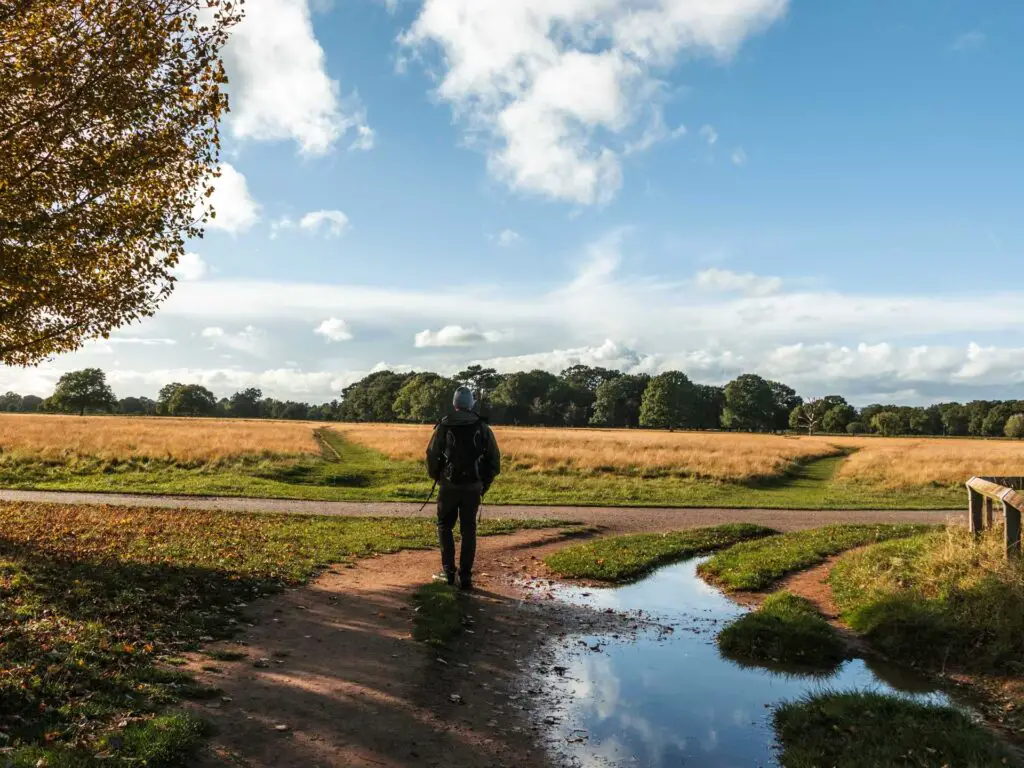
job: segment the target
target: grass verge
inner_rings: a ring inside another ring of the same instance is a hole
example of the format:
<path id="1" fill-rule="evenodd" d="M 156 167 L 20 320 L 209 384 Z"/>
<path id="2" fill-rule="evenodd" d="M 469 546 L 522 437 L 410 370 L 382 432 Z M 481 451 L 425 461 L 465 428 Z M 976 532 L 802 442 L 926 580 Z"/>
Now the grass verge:
<path id="1" fill-rule="evenodd" d="M 795 665 L 825 671 L 834 669 L 846 657 L 844 645 L 834 628 L 823 619 L 812 603 L 801 597 L 785 592 L 771 594 L 758 609 L 735 620 L 718 634 L 717 643 L 723 655 L 742 663 Z"/>
<path id="2" fill-rule="evenodd" d="M 591 579 L 599 581 L 618 582 L 633 580 L 664 564 L 688 558 L 747 540 L 767 536 L 776 532 L 771 529 L 751 524 L 731 524 L 660 534 L 637 534 L 605 538 L 563 549 L 549 556 L 545 561 L 555 574 L 562 577 Z"/>
<path id="3" fill-rule="evenodd" d="M 874 693 L 824 693 L 778 707 L 774 716 L 774 724 L 782 749 L 780 761 L 783 768 L 878 768 L 882 766 L 898 766 L 908 768 L 989 768 L 1010 764 L 1008 754 L 993 736 L 975 724 L 965 715 L 951 708 L 923 704 L 901 698 Z"/>
<path id="4" fill-rule="evenodd" d="M 763 590 L 770 587 L 787 574 L 819 564 L 829 557 L 854 548 L 891 539 L 908 537 L 933 529 L 929 525 L 835 525 L 815 529 L 784 534 L 749 542 L 743 542 L 717 554 L 698 568 L 701 576 L 729 590 Z"/>
<path id="5" fill-rule="evenodd" d="M 456 588 L 443 582 L 435 581 L 418 588 L 412 597 L 416 609 L 413 634 L 415 640 L 440 648 L 447 647 L 463 630 L 463 615 Z"/>
<path id="6" fill-rule="evenodd" d="M 430 520 L 304 517 L 120 508 L 0 503 L 0 692 L 0 741 L 14 764 L 78 765 L 115 750 L 121 765 L 136 765 L 161 749 L 169 754 L 191 743 L 194 729 L 184 720 L 153 718 L 158 712 L 181 698 L 210 695 L 187 675 L 170 667 L 183 651 L 197 649 L 203 642 L 233 636 L 248 601 L 306 581 L 327 564 L 369 555 L 435 546 L 436 531 Z M 484 519 L 479 530 L 486 535 L 552 524 Z"/>
<path id="7" fill-rule="evenodd" d="M 953 529 L 887 543 L 843 557 L 832 571 L 830 582 L 844 621 L 889 657 L 933 670 L 956 670 L 1020 676 L 1024 665 L 1024 563 L 1003 558 L 1001 531 L 989 532 L 977 542 L 966 530 Z"/>

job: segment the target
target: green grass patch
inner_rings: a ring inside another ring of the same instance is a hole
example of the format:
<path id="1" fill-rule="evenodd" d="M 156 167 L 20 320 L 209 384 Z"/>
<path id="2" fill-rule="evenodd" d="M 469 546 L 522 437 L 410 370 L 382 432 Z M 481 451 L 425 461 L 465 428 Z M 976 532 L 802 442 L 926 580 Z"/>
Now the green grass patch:
<path id="1" fill-rule="evenodd" d="M 824 620 L 812 603 L 801 597 L 785 592 L 779 592 L 769 596 L 757 610 L 740 617 L 724 628 L 717 637 L 717 643 L 724 656 L 744 663 L 792 665 L 826 671 L 834 670 L 846 656 L 844 645 L 836 630 Z"/>
<path id="2" fill-rule="evenodd" d="M 413 596 L 413 602 L 416 608 L 413 635 L 416 640 L 437 647 L 446 647 L 463 631 L 463 611 L 456 588 L 440 581 L 436 581 L 418 588 Z"/>
<path id="3" fill-rule="evenodd" d="M 887 543 L 841 558 L 829 578 L 844 621 L 857 631 L 863 633 L 875 647 L 892 658 L 934 670 L 957 670 L 1020 675 L 1024 668 L 1024 562 L 1006 560 L 1002 553 L 1001 531 L 989 532 L 978 542 L 965 530 L 954 529 Z"/>
<path id="4" fill-rule="evenodd" d="M 729 590 L 765 590 L 786 575 L 819 564 L 829 557 L 854 548 L 890 539 L 908 537 L 930 530 L 931 526 L 913 525 L 834 525 L 815 529 L 783 534 L 750 542 L 741 543 L 719 553 L 700 566 L 699 573 L 705 578 Z"/>
<path id="5" fill-rule="evenodd" d="M 426 498 L 431 485 L 421 462 L 393 460 L 376 451 L 346 440 L 330 428 L 320 434 L 328 446 L 322 458 L 311 456 L 250 456 L 203 463 L 141 458 L 125 460 L 100 459 L 72 454 L 57 460 L 7 454 L 0 456 L 0 486 L 7 488 L 157 494 L 216 495 L 332 501 L 414 501 Z M 898 493 L 860 483 L 832 480 L 844 456 L 831 456 L 796 464 L 787 475 L 739 484 L 634 468 L 596 472 L 565 470 L 519 472 L 513 467 L 498 479 L 488 496 L 488 503 L 619 506 L 719 507 L 787 509 L 948 509 L 962 506 L 962 488 L 925 487 Z"/>
<path id="6" fill-rule="evenodd" d="M 436 547 L 436 528 L 429 519 L 337 518 L 75 506 L 0 503 L 0 671 L 0 732 L 7 735 L 6 746 L 42 748 L 61 754 L 72 745 L 90 755 L 104 751 L 103 739 L 115 732 L 113 724 L 125 719 L 148 718 L 182 698 L 220 695 L 216 689 L 200 687 L 186 674 L 169 666 L 185 651 L 198 649 L 204 642 L 231 637 L 245 618 L 243 610 L 248 601 L 306 581 L 327 564 L 406 549 Z M 484 518 L 479 529 L 484 536 L 529 527 L 549 527 L 551 522 L 510 522 Z"/>
<path id="7" fill-rule="evenodd" d="M 1014 763 L 997 739 L 960 712 L 951 708 L 923 704 L 892 696 L 864 692 L 860 693 L 825 693 L 780 706 L 774 714 L 774 724 L 782 749 L 780 761 L 783 768 L 889 768 L 990 768 Z"/>
<path id="8" fill-rule="evenodd" d="M 600 581 L 617 582 L 629 581 L 640 577 L 661 565 L 719 549 L 747 540 L 767 536 L 775 533 L 772 529 L 750 524 L 732 524 L 714 527 L 700 528 L 662 534 L 637 534 L 605 538 L 563 549 L 549 556 L 545 561 L 555 574 L 562 577 L 591 579 Z"/>

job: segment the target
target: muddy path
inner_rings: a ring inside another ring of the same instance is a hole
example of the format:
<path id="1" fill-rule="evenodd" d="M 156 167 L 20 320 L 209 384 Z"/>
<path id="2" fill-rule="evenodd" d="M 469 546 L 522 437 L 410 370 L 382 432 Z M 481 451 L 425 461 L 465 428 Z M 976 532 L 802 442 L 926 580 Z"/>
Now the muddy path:
<path id="1" fill-rule="evenodd" d="M 511 519 L 533 519 L 568 520 L 601 527 L 609 533 L 660 531 L 742 522 L 766 525 L 784 531 L 812 528 L 835 523 L 908 523 L 939 524 L 951 521 L 962 522 L 966 515 L 957 511 L 849 510 L 794 510 L 760 509 L 490 505 L 489 505 L 484 504 L 483 515 Z M 436 513 L 434 505 L 429 504 L 422 511 L 419 503 L 381 502 L 333 502 L 277 499 L 35 491 L 0 490 L 0 500 L 45 503 L 96 504 L 179 509 L 205 509 L 230 511 L 349 516 L 408 517 L 433 517 Z"/>
<path id="2" fill-rule="evenodd" d="M 220 688 L 223 696 L 191 704 L 216 730 L 196 765 L 280 768 L 319 766 L 461 766 L 465 768 L 546 766 L 546 758 L 536 745 L 544 740 L 544 724 L 529 720 L 530 699 L 543 692 L 520 690 L 521 668 L 542 641 L 568 632 L 608 624 L 609 617 L 589 611 L 575 613 L 547 598 L 543 589 L 524 589 L 519 583 L 526 577 L 545 572 L 538 558 L 566 542 L 557 531 L 535 531 L 480 539 L 478 590 L 465 598 L 465 610 L 472 623 L 451 651 L 435 651 L 411 638 L 413 611 L 409 597 L 438 569 L 437 554 L 429 550 L 364 559 L 351 567 L 333 567 L 309 586 L 249 604 L 246 610 L 252 622 L 235 640 L 214 644 L 205 650 L 244 652 L 244 660 L 220 661 L 195 653 L 188 667 L 203 684 Z"/>

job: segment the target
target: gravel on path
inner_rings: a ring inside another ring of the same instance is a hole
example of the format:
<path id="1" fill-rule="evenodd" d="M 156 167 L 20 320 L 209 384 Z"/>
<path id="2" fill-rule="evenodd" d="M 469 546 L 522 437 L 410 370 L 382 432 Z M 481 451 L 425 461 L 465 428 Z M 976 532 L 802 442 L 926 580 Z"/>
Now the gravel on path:
<path id="1" fill-rule="evenodd" d="M 752 509 L 556 506 L 503 505 L 484 504 L 482 516 L 509 519 L 550 519 L 578 522 L 600 527 L 614 533 L 670 530 L 735 522 L 747 522 L 767 525 L 780 530 L 796 530 L 836 523 L 941 523 L 965 518 L 963 511 L 851 510 L 784 510 Z M 101 493 L 0 490 L 0 501 L 43 503 L 109 505 L 200 510 L 205 509 L 244 512 L 284 513 L 340 516 L 409 517 L 431 517 L 435 514 L 433 504 L 420 511 L 421 504 L 413 502 L 348 502 L 229 497 L 177 496 Z"/>

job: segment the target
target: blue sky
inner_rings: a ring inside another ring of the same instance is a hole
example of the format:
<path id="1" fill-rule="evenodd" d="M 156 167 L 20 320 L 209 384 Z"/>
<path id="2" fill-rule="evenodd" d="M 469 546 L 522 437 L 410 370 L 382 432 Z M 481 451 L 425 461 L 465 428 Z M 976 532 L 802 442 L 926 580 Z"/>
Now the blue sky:
<path id="1" fill-rule="evenodd" d="M 224 127 L 226 168 L 213 201 L 219 213 L 204 239 L 191 244 L 175 294 L 156 317 L 30 371 L 0 369 L 0 387 L 47 394 L 62 370 L 101 365 L 120 394 L 153 394 L 167 380 L 204 382 L 220 396 L 252 384 L 277 397 L 328 400 L 350 381 L 378 367 L 452 372 L 470 362 L 558 370 L 577 361 L 651 373 L 679 367 L 696 380 L 719 383 L 751 370 L 789 382 L 808 396 L 842 392 L 858 403 L 1024 395 L 1024 294 L 1014 279 L 1024 251 L 1020 222 L 1024 196 L 1023 5 L 1015 0 L 861 0 L 841 3 L 788 0 L 252 0 L 226 51 L 233 111 Z"/>

